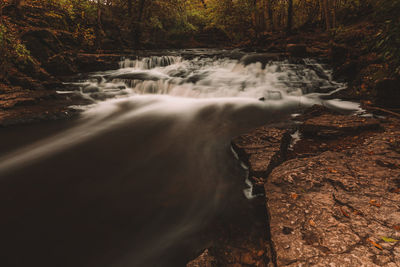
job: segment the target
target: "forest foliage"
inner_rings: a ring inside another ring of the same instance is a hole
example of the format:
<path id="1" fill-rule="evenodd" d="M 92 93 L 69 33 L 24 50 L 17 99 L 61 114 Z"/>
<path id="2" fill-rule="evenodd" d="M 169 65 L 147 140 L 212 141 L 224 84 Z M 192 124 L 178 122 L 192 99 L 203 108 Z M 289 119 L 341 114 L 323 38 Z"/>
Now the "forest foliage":
<path id="1" fill-rule="evenodd" d="M 26 56 L 27 52 L 23 48 L 2 10 L 6 5 L 40 7 L 47 11 L 45 16 L 63 21 L 64 23 L 50 25 L 71 31 L 78 40 L 87 48 L 98 49 L 105 43 L 110 46 L 119 44 L 131 47 L 140 47 L 144 45 L 151 47 L 163 46 L 167 43 L 178 44 L 213 42 L 217 45 L 222 44 L 232 44 L 250 40 L 257 40 L 268 34 L 276 32 L 292 33 L 298 31 L 321 29 L 330 32 L 338 32 L 345 26 L 363 19 L 373 19 L 380 29 L 375 48 L 387 57 L 395 57 L 399 50 L 400 27 L 398 12 L 400 8 L 400 0 L 244 0 L 3 0 L 0 5 L 1 14 L 0 43 L 2 51 L 9 50 L 12 57 Z"/>

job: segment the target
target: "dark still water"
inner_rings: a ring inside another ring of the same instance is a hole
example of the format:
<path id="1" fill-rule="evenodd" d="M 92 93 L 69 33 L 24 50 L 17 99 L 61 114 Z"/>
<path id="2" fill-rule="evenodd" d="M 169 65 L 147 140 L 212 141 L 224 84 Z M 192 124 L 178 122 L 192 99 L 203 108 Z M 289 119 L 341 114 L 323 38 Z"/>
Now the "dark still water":
<path id="1" fill-rule="evenodd" d="M 219 216 L 234 214 L 237 207 L 247 200 L 243 194 L 245 173 L 230 151 L 231 138 L 254 127 L 284 119 L 299 108 L 322 102 L 319 98 L 345 86 L 330 79 L 330 72 L 321 65 L 308 59 L 294 65 L 286 61 L 272 62 L 265 65 L 226 58 L 196 57 L 188 60 L 178 56 L 152 57 L 135 60 L 122 60 L 120 70 L 95 73 L 82 80 L 70 84 L 71 93 L 79 94 L 93 102 L 91 106 L 81 107 L 84 111 L 79 119 L 66 123 L 24 126 L 1 130 L 0 137 L 8 143 L 0 145 L 0 266 L 182 266 L 210 241 L 197 234 Z M 339 108 L 357 109 L 357 104 L 325 99 L 324 104 Z"/>

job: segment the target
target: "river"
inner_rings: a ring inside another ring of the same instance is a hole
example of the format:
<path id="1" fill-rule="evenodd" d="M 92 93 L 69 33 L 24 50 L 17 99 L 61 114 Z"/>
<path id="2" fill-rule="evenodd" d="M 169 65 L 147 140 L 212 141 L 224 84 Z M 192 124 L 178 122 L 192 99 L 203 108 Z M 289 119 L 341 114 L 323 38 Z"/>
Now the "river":
<path id="1" fill-rule="evenodd" d="M 260 125 L 287 120 L 291 114 L 314 104 L 323 104 L 336 109 L 358 110 L 357 104 L 329 98 L 330 93 L 346 88 L 344 84 L 332 80 L 332 74 L 328 67 L 308 58 L 294 62 L 274 60 L 262 63 L 264 55 L 251 54 L 240 59 L 204 54 L 188 58 L 175 53 L 173 55 L 153 56 L 121 60 L 119 69 L 85 75 L 68 84 L 63 94 L 77 94 L 91 101 L 91 105 L 74 107 L 83 110 L 79 118 L 68 122 L 22 126 L 6 129 L 0 133 L 1 140 L 10 140 L 0 146 L 1 249 L 0 266 L 182 266 L 210 240 L 197 239 L 196 234 L 210 224 L 217 215 L 234 212 L 236 203 L 247 201 L 244 193 L 246 172 L 232 154 L 230 142 L 233 137 Z"/>

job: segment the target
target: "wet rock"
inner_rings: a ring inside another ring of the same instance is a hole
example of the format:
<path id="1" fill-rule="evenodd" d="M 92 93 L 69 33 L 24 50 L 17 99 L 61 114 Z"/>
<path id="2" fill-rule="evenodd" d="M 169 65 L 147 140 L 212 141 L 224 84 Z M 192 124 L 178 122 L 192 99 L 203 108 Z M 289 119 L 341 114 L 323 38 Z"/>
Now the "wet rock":
<path id="1" fill-rule="evenodd" d="M 323 114 L 323 115 L 306 120 L 303 124 L 299 126 L 299 129 L 302 134 L 306 136 L 317 136 L 326 138 L 331 137 L 355 134 L 365 130 L 378 129 L 380 124 L 378 120 L 374 119 L 355 116 L 336 115 L 328 114 Z"/>
<path id="2" fill-rule="evenodd" d="M 267 205 L 269 211 L 271 240 L 275 249 L 277 266 L 395 266 L 400 262 L 400 255 L 395 253 L 399 247 L 399 242 L 386 242 L 384 238 L 400 239 L 400 231 L 396 226 L 400 221 L 399 205 L 400 201 L 400 148 L 400 130 L 388 129 L 384 132 L 371 134 L 360 146 L 338 152 L 327 151 L 315 157 L 289 160 L 273 170 L 265 186 Z"/>
<path id="3" fill-rule="evenodd" d="M 341 114 L 324 106 L 320 105 L 313 105 L 313 106 L 305 110 L 304 111 L 303 113 L 296 117 L 295 118 L 296 121 L 303 121 L 303 122 L 309 119 L 310 119 L 326 114 L 336 115 L 340 115 Z"/>
<path id="4" fill-rule="evenodd" d="M 270 128 L 264 126 L 258 128 L 247 134 L 242 135 L 233 139 L 232 145 L 241 158 L 249 167 L 251 175 L 263 175 L 267 174 L 269 170 L 284 159 L 284 147 L 287 146 L 289 137 L 285 130 Z"/>
<path id="5" fill-rule="evenodd" d="M 93 85 L 88 85 L 82 88 L 82 90 L 83 93 L 90 93 L 99 92 L 99 88 L 97 86 Z"/>
<path id="6" fill-rule="evenodd" d="M 277 53 L 254 53 L 256 54 L 252 54 L 246 55 L 240 59 L 240 62 L 246 66 L 247 65 L 259 62 L 261 63 L 263 68 L 271 61 L 275 60 L 279 60 L 281 58 L 281 54 Z"/>
<path id="7" fill-rule="evenodd" d="M 247 134 L 242 135 L 233 139 L 232 146 L 239 156 L 249 168 L 249 179 L 254 184 L 253 193 L 258 193 L 263 192 L 263 186 L 265 179 L 275 166 L 276 166 L 283 162 L 286 156 L 286 151 L 290 140 L 290 136 L 287 131 L 264 126 L 258 128 Z"/>
<path id="8" fill-rule="evenodd" d="M 95 54 L 81 53 L 76 56 L 75 61 L 76 66 L 79 72 L 105 71 L 106 70 L 114 70 L 119 68 L 119 62 L 121 58 L 121 55 L 115 54 Z"/>
<path id="9" fill-rule="evenodd" d="M 107 79 L 111 80 L 114 79 L 120 79 L 139 80 L 150 80 L 155 81 L 163 79 L 167 77 L 166 75 L 159 75 L 151 73 L 145 72 L 133 72 L 131 73 L 126 73 L 113 75 L 107 76 Z"/>
<path id="10" fill-rule="evenodd" d="M 11 87 L 0 83 L 0 127 L 3 127 L 11 125 L 28 123 L 49 120 L 69 118 L 76 115 L 77 111 L 68 107 L 74 104 L 89 104 L 88 100 L 82 98 L 76 95 L 69 96 L 65 95 L 58 95 L 55 91 L 47 90 L 28 90 L 18 86 Z"/>
<path id="11" fill-rule="evenodd" d="M 103 92 L 94 92 L 96 93 L 91 93 L 90 96 L 91 97 L 94 99 L 102 101 L 115 97 L 116 96 L 112 94 L 108 94 Z"/>
<path id="12" fill-rule="evenodd" d="M 194 74 L 189 76 L 187 79 L 181 81 L 183 82 L 181 83 L 188 82 L 195 84 L 199 81 L 205 78 L 209 73 L 208 72 L 204 72 L 202 73 Z"/>
<path id="13" fill-rule="evenodd" d="M 212 240 L 212 242 L 205 242 L 205 244 L 210 244 L 207 250 L 206 257 L 203 257 L 205 253 L 192 262 L 200 265 L 189 265 L 192 266 L 208 266 L 202 264 L 205 258 L 213 263 L 214 258 L 217 266 L 271 266 L 271 249 L 266 237 L 266 217 L 265 202 L 263 198 L 256 198 L 249 200 L 239 193 L 242 189 L 243 184 L 240 180 L 238 186 L 238 195 L 233 196 L 229 202 L 229 207 L 219 213 L 215 221 L 207 228 L 203 234 L 197 235 L 197 240 L 203 238 Z"/>
<path id="14" fill-rule="evenodd" d="M 190 267 L 218 267 L 217 262 L 214 256 L 213 257 L 207 248 L 201 255 L 192 261 L 191 261 L 185 266 Z"/>

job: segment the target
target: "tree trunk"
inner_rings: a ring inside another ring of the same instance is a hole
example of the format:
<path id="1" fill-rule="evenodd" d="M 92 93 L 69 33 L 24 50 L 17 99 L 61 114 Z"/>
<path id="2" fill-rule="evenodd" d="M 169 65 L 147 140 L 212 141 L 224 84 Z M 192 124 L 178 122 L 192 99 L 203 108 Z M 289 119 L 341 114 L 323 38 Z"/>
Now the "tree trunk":
<path id="1" fill-rule="evenodd" d="M 5 4 L 4 3 L 3 1 L 1 4 L 0 2 L 0 25 L 3 25 L 3 8 Z"/>
<path id="2" fill-rule="evenodd" d="M 253 28 L 255 32 L 256 38 L 260 37 L 259 36 L 258 18 L 257 1 L 257 0 L 253 0 L 252 5 L 253 3 L 252 12 L 252 18 Z"/>
<path id="3" fill-rule="evenodd" d="M 24 5 L 24 0 L 13 0 L 12 3 L 14 5 L 18 8 L 20 8 L 23 3 Z"/>
<path id="4" fill-rule="evenodd" d="M 128 0 L 128 5 L 127 6 L 128 12 L 128 16 L 131 17 L 132 15 L 132 3 L 133 5 L 132 0 Z"/>
<path id="5" fill-rule="evenodd" d="M 101 3 L 100 1 L 102 0 L 97 0 L 97 32 L 96 37 L 97 41 L 97 49 L 99 49 L 101 45 L 102 41 L 102 40 L 105 35 L 102 25 L 101 18 L 102 16 Z"/>
<path id="6" fill-rule="evenodd" d="M 272 0 L 267 0 L 267 9 L 269 22 L 270 26 L 270 30 L 273 31 L 274 29 L 273 13 L 272 10 Z"/>
<path id="7" fill-rule="evenodd" d="M 329 0 L 323 0 L 323 7 L 325 18 L 326 28 L 327 30 L 331 29 L 330 13 L 329 6 Z"/>
<path id="8" fill-rule="evenodd" d="M 293 0 L 288 0 L 287 18 L 287 30 L 286 28 L 287 33 L 291 33 L 293 21 Z"/>
<path id="9" fill-rule="evenodd" d="M 332 27 L 335 28 L 336 28 L 336 16 L 337 4 L 337 0 L 333 0 L 332 7 Z"/>
<path id="10" fill-rule="evenodd" d="M 137 19 L 133 28 L 134 30 L 134 44 L 135 46 L 139 46 L 142 32 L 142 19 L 144 11 L 145 4 L 146 0 L 139 0 L 139 10 Z"/>

